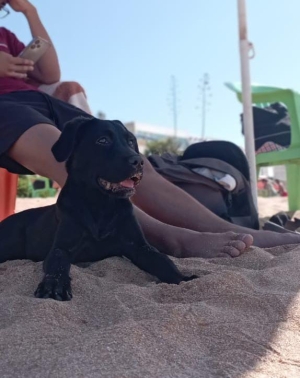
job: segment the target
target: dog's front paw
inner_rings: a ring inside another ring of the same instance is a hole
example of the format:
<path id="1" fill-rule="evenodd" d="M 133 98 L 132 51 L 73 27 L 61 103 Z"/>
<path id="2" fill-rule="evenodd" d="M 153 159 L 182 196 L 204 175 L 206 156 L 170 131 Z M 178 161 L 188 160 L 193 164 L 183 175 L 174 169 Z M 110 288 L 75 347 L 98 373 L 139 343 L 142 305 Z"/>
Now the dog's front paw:
<path id="1" fill-rule="evenodd" d="M 70 277 L 59 277 L 59 278 L 50 275 L 46 275 L 41 283 L 39 284 L 37 289 L 34 294 L 36 298 L 51 298 L 60 301 L 67 301 L 71 300 L 72 296 L 71 286 L 70 281 L 71 281 Z"/>

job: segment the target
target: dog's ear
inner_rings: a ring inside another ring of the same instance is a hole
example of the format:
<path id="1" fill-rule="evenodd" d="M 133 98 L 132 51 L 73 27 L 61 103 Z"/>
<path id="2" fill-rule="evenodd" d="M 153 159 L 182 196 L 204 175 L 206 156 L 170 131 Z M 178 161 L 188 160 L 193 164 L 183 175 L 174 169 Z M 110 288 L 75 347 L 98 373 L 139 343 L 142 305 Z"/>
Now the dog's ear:
<path id="1" fill-rule="evenodd" d="M 58 162 L 62 162 L 67 160 L 70 156 L 75 146 L 76 138 L 81 127 L 96 119 L 91 117 L 85 116 L 79 116 L 69 121 L 65 124 L 61 135 L 57 142 L 52 146 L 52 152 L 55 158 Z"/>

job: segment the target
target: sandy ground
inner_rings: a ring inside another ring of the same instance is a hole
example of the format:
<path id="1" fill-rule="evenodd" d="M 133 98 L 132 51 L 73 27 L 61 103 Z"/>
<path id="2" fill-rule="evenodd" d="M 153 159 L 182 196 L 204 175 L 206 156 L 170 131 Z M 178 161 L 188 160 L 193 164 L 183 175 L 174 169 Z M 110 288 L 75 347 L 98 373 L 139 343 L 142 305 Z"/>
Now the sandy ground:
<path id="1" fill-rule="evenodd" d="M 56 202 L 57 197 L 50 197 L 48 198 L 17 198 L 16 205 L 16 212 L 22 211 L 27 209 L 32 208 L 40 207 L 50 205 Z"/>
<path id="2" fill-rule="evenodd" d="M 258 200 L 259 213 L 260 217 L 265 217 L 270 216 L 280 211 L 287 211 L 288 207 L 287 198 L 283 197 L 277 197 L 267 198 L 259 197 Z M 21 211 L 26 209 L 31 208 L 49 205 L 55 203 L 56 199 L 57 198 L 18 198 L 16 205 L 16 212 Z"/>
<path id="3" fill-rule="evenodd" d="M 199 258 L 173 260 L 182 272 L 199 275 L 198 279 L 178 285 L 169 285 L 160 283 L 125 259 L 112 258 L 85 266 L 71 266 L 73 298 L 69 303 L 34 298 L 33 292 L 42 278 L 42 263 L 35 263 L 27 260 L 9 261 L 0 265 L 0 378 L 7 378 L 224 378 L 300 378 L 300 246 L 286 246 L 269 249 L 252 248 L 239 258 L 218 258 L 206 260 Z M 261 216 L 271 215 L 278 211 L 287 209 L 286 199 L 281 198 L 263 199 L 259 200 Z M 17 210 L 53 203 L 53 199 L 18 199 Z"/>

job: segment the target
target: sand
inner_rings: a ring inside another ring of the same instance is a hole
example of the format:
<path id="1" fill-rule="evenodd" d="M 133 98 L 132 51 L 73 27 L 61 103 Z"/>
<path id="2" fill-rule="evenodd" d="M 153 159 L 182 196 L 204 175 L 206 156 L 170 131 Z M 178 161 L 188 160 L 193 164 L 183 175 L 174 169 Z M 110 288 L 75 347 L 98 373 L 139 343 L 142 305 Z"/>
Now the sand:
<path id="1" fill-rule="evenodd" d="M 118 258 L 112 258 L 83 267 L 73 266 L 71 271 L 74 298 L 70 303 L 35 299 L 33 293 L 42 276 L 42 264 L 28 261 L 7 262 L 0 265 L 0 378 L 7 378 L 61 378 L 126 378 L 183 378 L 187 377 L 300 378 L 300 246 L 288 246 L 266 250 L 253 248 L 239 258 L 199 259 L 173 260 L 183 272 L 199 275 L 199 279 L 178 285 L 157 284 L 154 278 L 136 268 L 128 261 Z M 274 199 L 265 199 L 260 200 L 261 214 L 265 216 L 273 214 Z M 34 200 L 18 200 L 17 210 L 33 204 Z M 39 206 L 47 204 L 49 199 L 36 202 Z M 281 207 L 287 206 L 284 198 Z"/>
<path id="2" fill-rule="evenodd" d="M 258 201 L 259 213 L 260 217 L 265 217 L 270 216 L 280 211 L 287 211 L 288 207 L 287 197 L 274 197 L 270 198 L 258 197 Z M 18 198 L 16 205 L 16 212 L 21 211 L 29 208 L 33 208 L 42 206 L 46 206 L 52 204 L 56 202 L 56 197 L 48 198 Z"/>

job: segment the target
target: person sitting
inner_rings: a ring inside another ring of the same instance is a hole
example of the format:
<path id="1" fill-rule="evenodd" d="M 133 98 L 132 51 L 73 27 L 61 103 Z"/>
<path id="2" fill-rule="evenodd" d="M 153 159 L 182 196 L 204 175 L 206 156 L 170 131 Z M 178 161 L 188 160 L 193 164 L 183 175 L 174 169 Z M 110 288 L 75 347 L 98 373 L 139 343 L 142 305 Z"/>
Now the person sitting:
<path id="1" fill-rule="evenodd" d="M 277 192 L 279 196 L 283 197 L 287 197 L 288 195 L 288 194 L 283 184 L 279 179 L 275 179 L 275 182 L 277 186 Z"/>
<path id="2" fill-rule="evenodd" d="M 0 166 L 17 173 L 26 173 L 33 172 L 54 180 L 62 187 L 67 177 L 65 165 L 56 161 L 51 151 L 52 146 L 58 139 L 66 121 L 87 113 L 80 109 L 46 94 L 25 80 L 29 78 L 48 85 L 60 81 L 60 68 L 56 52 L 53 44 L 35 65 L 31 61 L 17 57 L 24 46 L 13 33 L 4 28 L 0 28 L 0 111 L 1 115 L 0 132 Z M 247 229 L 227 222 L 216 216 L 189 195 L 160 176 L 145 158 L 144 177 L 132 200 L 135 206 L 135 211 L 144 233 L 149 242 L 164 253 L 178 257 L 201 257 L 208 258 L 220 256 L 239 256 L 254 242 L 255 246 L 266 247 L 300 242 L 300 235 L 292 234 L 279 234 L 272 232 Z M 49 41 L 51 40 L 39 17 L 37 9 L 27 0 L 10 0 L 9 5 L 15 12 L 22 12 L 27 19 L 33 36 L 39 36 Z"/>

